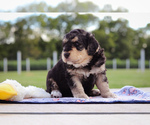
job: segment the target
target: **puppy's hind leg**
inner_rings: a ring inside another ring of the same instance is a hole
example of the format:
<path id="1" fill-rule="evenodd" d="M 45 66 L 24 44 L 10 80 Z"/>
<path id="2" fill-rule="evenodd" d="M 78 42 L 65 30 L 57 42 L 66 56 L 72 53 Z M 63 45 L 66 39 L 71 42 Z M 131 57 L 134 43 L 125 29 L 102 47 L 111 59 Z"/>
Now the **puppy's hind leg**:
<path id="1" fill-rule="evenodd" d="M 62 96 L 61 92 L 58 90 L 52 90 L 51 94 L 51 98 L 61 98 Z"/>
<path id="2" fill-rule="evenodd" d="M 50 84 L 51 94 L 51 98 L 61 98 L 62 96 L 62 94 L 59 90 L 59 88 L 56 82 L 51 78 L 48 80 L 50 80 Z"/>

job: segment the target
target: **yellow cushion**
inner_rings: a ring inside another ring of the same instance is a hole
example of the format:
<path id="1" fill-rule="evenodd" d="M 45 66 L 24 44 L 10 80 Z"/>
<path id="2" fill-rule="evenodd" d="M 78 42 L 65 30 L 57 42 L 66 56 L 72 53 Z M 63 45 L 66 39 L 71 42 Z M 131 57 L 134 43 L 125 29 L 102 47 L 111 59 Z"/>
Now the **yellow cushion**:
<path id="1" fill-rule="evenodd" d="M 11 85 L 7 84 L 0 84 L 0 100 L 8 100 L 14 96 L 18 94 L 17 93 L 16 91 Z"/>

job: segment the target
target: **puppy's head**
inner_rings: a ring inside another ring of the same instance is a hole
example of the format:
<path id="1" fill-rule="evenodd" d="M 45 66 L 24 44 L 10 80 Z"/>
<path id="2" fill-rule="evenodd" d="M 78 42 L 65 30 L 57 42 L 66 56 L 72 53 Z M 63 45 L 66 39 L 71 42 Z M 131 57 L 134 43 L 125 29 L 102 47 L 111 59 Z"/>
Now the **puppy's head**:
<path id="1" fill-rule="evenodd" d="M 72 65 L 78 68 L 78 67 L 82 67 L 87 65 L 91 60 L 93 56 L 98 50 L 100 47 L 94 36 L 92 34 L 81 29 L 75 29 L 66 34 L 63 39 L 63 45 L 62 58 L 63 62 L 67 63 L 68 64 Z"/>

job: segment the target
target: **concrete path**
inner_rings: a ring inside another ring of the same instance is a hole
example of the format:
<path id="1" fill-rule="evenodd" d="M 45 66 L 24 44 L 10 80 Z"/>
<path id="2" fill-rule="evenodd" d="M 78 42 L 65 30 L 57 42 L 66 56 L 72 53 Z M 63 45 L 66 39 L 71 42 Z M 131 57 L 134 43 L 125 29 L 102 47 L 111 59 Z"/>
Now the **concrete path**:
<path id="1" fill-rule="evenodd" d="M 0 104 L 0 125 L 96 125 L 125 125 L 129 124 L 130 125 L 150 125 L 150 104 Z M 150 92 L 150 88 L 141 88 L 142 90 L 146 92 Z M 116 91 L 116 89 L 112 89 L 111 91 Z"/>

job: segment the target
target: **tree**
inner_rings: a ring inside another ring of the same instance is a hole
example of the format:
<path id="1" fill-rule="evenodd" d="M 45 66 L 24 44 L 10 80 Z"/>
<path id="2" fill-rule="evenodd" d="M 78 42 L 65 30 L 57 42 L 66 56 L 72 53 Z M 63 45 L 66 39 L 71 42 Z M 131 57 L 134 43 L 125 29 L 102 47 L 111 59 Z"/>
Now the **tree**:
<path id="1" fill-rule="evenodd" d="M 0 24 L 0 44 L 7 43 L 9 44 L 10 43 L 9 39 L 11 36 L 11 35 L 12 29 L 11 31 L 12 26 L 11 28 L 11 23 L 9 22 L 4 22 L 6 23 L 2 22 Z"/>
<path id="2" fill-rule="evenodd" d="M 109 4 L 105 4 L 107 5 L 104 5 L 103 9 L 99 11 L 102 12 L 128 12 L 128 10 L 127 9 L 123 7 L 119 7 L 115 10 L 113 10 L 111 5 Z"/>
<path id="3" fill-rule="evenodd" d="M 39 2 L 41 3 L 35 3 L 25 4 L 27 5 L 17 7 L 16 11 L 19 12 L 48 12 L 53 9 L 44 2 Z"/>
<path id="4" fill-rule="evenodd" d="M 77 13 L 73 13 L 75 14 L 63 15 L 61 15 L 54 19 L 50 18 L 48 20 L 49 24 L 48 22 L 47 27 L 50 27 L 50 29 L 55 29 L 55 33 L 57 29 L 59 36 L 60 39 L 62 39 L 62 38 L 66 33 L 75 28 L 82 28 L 86 30 L 87 28 L 88 27 L 93 23 L 97 22 L 98 20 L 99 19 L 91 14 L 81 15 Z"/>
<path id="5" fill-rule="evenodd" d="M 146 40 L 146 44 L 147 42 L 145 50 L 146 55 L 146 59 L 149 60 L 150 60 L 150 35 Z"/>
<path id="6" fill-rule="evenodd" d="M 109 59 L 117 58 L 124 59 L 129 58 L 140 59 L 140 50 L 144 47 L 146 54 L 146 59 L 150 59 L 150 52 L 149 54 L 150 46 L 150 38 L 149 34 L 150 30 L 150 23 L 146 27 L 135 30 L 129 27 L 128 21 L 124 19 L 112 20 L 111 17 L 106 17 L 102 20 L 99 20 L 98 17 L 94 16 L 90 14 L 81 14 L 75 13 L 73 14 L 62 14 L 55 18 L 49 17 L 45 14 L 38 15 L 34 15 L 16 20 L 17 21 L 13 23 L 7 22 L 0 22 L 0 59 L 6 57 L 9 59 L 16 59 L 16 53 L 19 49 L 22 53 L 23 59 L 29 57 L 35 59 L 45 58 L 49 57 L 52 58 L 53 51 L 57 51 L 60 56 L 62 49 L 62 40 L 63 36 L 71 30 L 77 28 L 81 28 L 87 30 L 91 25 L 95 24 L 99 24 L 98 28 L 92 32 L 100 44 L 105 50 L 106 57 Z"/>
<path id="7" fill-rule="evenodd" d="M 127 20 L 119 19 L 115 21 L 111 20 L 112 19 L 108 17 L 101 21 L 100 20 L 100 25 L 98 29 L 94 31 L 93 32 L 100 43 L 100 44 L 104 49 L 105 47 L 106 53 L 106 57 L 111 59 L 116 58 L 124 59 L 128 58 L 132 58 L 133 56 L 133 50 L 132 52 L 133 46 L 134 32 L 131 28 L 128 27 L 128 22 Z"/>
<path id="8" fill-rule="evenodd" d="M 143 47 L 145 50 L 146 55 L 146 59 L 150 60 L 150 23 L 148 24 L 147 25 L 143 30 L 144 30 L 144 34 L 147 34 L 143 36 L 145 37 L 144 38 L 146 39 L 144 43 L 143 42 Z"/>
<path id="9" fill-rule="evenodd" d="M 20 6 L 15 10 L 18 12 L 97 12 L 99 11 L 99 7 L 91 2 L 87 1 L 88 2 L 80 2 L 77 0 L 71 0 L 69 3 L 68 1 L 66 2 L 67 1 L 62 2 L 55 7 L 50 6 L 44 2 L 37 3 L 33 3 L 22 6 Z"/>

